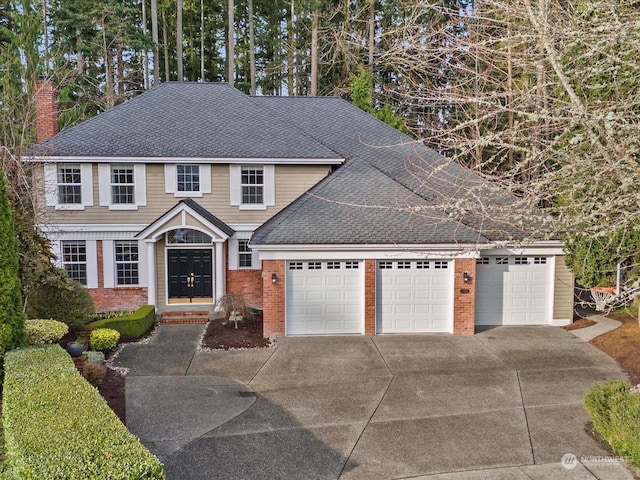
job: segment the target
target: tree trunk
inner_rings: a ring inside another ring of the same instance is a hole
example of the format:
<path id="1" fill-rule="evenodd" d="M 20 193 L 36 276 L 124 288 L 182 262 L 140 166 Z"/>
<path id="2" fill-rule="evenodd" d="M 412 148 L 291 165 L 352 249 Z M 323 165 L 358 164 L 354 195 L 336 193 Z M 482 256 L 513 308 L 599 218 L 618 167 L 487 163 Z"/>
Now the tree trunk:
<path id="1" fill-rule="evenodd" d="M 375 0 L 370 0 L 369 7 L 369 27 L 368 50 L 368 69 L 369 73 L 373 76 L 374 70 L 374 62 L 375 40 Z"/>
<path id="2" fill-rule="evenodd" d="M 158 19 L 157 4 L 157 0 L 151 0 L 152 29 L 153 55 L 153 86 L 155 87 L 159 85 L 160 78 L 159 71 L 159 59 L 158 36 Z"/>
<path id="3" fill-rule="evenodd" d="M 227 50 L 227 81 L 230 85 L 234 85 L 235 69 L 235 56 L 234 33 L 235 24 L 234 17 L 234 0 L 228 0 L 227 14 L 228 18 L 227 24 L 228 29 Z"/>
<path id="4" fill-rule="evenodd" d="M 318 78 L 318 19 L 319 13 L 316 8 L 312 13 L 311 47 L 311 61 L 310 96 L 317 96 Z"/>
<path id="5" fill-rule="evenodd" d="M 201 0 L 200 3 L 200 54 L 200 81 L 203 82 L 205 81 L 205 43 L 204 39 L 205 37 L 204 14 L 204 0 Z"/>
<path id="6" fill-rule="evenodd" d="M 144 89 L 147 90 L 150 88 L 149 58 L 147 49 L 145 47 L 142 53 L 143 73 L 143 79 Z M 142 14 L 142 27 L 143 37 L 146 42 L 147 35 L 147 25 L 146 4 L 146 0 L 141 0 Z"/>
<path id="7" fill-rule="evenodd" d="M 253 0 L 248 0 L 248 13 L 249 35 L 249 45 L 250 79 L 250 91 L 251 95 L 256 95 L 256 75 L 255 52 L 254 16 Z"/>
<path id="8" fill-rule="evenodd" d="M 288 96 L 295 96 L 295 83 L 294 79 L 295 75 L 294 62 L 294 51 L 295 47 L 294 34 L 294 0 L 291 0 L 290 17 L 287 26 L 288 47 L 287 52 L 287 68 L 288 90 Z"/>
<path id="9" fill-rule="evenodd" d="M 164 8 L 162 12 L 163 30 L 164 56 L 165 81 L 170 81 L 170 68 L 169 55 L 168 36 L 166 18 L 166 13 Z"/>
<path id="10" fill-rule="evenodd" d="M 176 20 L 176 49 L 177 71 L 177 81 L 181 82 L 184 80 L 183 61 L 183 45 L 182 26 L 182 22 L 183 0 L 176 0 L 177 7 Z"/>

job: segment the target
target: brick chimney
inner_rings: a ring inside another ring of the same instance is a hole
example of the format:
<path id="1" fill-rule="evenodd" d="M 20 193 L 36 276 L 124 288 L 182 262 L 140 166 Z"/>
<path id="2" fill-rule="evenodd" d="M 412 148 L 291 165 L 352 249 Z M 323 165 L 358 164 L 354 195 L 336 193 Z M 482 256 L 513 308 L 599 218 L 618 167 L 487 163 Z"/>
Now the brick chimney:
<path id="1" fill-rule="evenodd" d="M 47 78 L 42 77 L 36 82 L 34 90 L 36 109 L 36 118 L 37 142 L 41 143 L 56 135 L 59 130 L 58 105 L 57 96 L 58 98 L 58 90 L 51 80 Z"/>

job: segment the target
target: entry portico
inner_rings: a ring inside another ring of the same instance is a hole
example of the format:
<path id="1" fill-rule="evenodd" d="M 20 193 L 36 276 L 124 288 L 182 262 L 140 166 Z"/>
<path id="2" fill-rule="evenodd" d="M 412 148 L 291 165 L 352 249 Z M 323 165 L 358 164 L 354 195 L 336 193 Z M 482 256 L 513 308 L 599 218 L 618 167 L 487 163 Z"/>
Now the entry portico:
<path id="1" fill-rule="evenodd" d="M 166 305 L 184 303 L 210 305 L 225 294 L 225 243 L 236 233 L 232 228 L 209 212 L 192 199 L 183 199 L 172 208 L 137 234 L 136 238 L 145 242 L 148 261 L 148 303 L 154 305 Z"/>

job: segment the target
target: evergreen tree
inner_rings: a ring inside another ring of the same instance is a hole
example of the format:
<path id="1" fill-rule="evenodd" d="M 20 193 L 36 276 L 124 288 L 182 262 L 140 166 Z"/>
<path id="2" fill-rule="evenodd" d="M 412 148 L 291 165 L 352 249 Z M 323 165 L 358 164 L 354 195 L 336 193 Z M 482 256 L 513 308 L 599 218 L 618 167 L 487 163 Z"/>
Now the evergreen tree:
<path id="1" fill-rule="evenodd" d="M 6 195 L 4 175 L 0 175 L 0 243 L 1 247 L 0 252 L 0 355 L 8 350 L 24 344 L 25 340 L 24 322 L 25 318 L 22 301 L 17 244 L 9 200 Z"/>

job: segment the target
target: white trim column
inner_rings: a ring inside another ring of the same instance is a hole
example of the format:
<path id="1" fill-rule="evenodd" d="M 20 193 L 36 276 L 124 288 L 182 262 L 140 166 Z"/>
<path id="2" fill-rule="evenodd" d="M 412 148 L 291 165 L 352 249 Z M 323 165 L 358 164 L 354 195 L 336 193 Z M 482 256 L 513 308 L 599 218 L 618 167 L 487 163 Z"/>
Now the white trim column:
<path id="1" fill-rule="evenodd" d="M 225 266 L 224 257 L 224 242 L 214 242 L 215 254 L 215 292 L 214 303 L 224 295 L 225 288 L 224 287 L 224 270 Z"/>
<path id="2" fill-rule="evenodd" d="M 156 264 L 155 256 L 156 250 L 156 244 L 155 240 L 145 240 L 147 247 L 147 280 L 148 300 L 148 304 L 156 306 L 157 293 Z"/>

